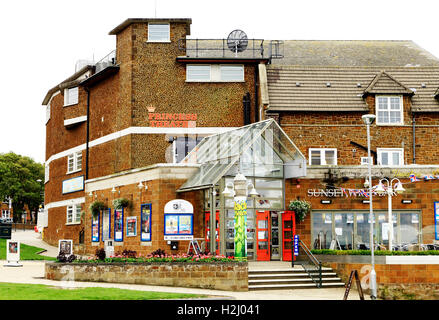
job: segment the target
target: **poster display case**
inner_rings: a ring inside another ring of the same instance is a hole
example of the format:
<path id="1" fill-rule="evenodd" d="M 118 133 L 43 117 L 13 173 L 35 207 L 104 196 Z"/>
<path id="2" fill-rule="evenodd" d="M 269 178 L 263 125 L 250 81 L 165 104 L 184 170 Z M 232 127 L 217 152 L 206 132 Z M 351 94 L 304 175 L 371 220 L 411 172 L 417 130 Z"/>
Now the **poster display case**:
<path id="1" fill-rule="evenodd" d="M 151 213 L 152 205 L 150 204 L 142 204 L 141 207 L 141 241 L 151 241 Z"/>
<path id="2" fill-rule="evenodd" d="M 126 236 L 128 237 L 132 237 L 137 236 L 137 217 L 133 216 L 131 216 L 126 218 Z"/>
<path id="3" fill-rule="evenodd" d="M 95 217 L 92 217 L 92 225 L 91 223 L 92 230 L 91 235 L 92 233 L 92 242 L 99 242 L 99 236 L 100 218 L 100 214 Z"/>
<path id="4" fill-rule="evenodd" d="M 123 240 L 123 217 L 124 213 L 123 212 L 123 208 L 121 209 L 115 209 L 114 212 L 114 241 L 118 242 L 122 242 Z"/>

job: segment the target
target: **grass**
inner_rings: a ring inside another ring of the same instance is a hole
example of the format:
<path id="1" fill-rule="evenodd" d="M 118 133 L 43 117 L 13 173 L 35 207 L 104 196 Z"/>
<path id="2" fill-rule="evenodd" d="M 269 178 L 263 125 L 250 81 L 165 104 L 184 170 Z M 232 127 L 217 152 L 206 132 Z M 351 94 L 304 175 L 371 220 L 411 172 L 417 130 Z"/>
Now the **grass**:
<path id="1" fill-rule="evenodd" d="M 37 254 L 37 252 L 40 252 L 44 249 L 36 247 L 27 245 L 20 243 L 20 260 L 57 260 L 55 259 L 57 258 L 44 256 Z M 6 239 L 0 239 L 0 260 L 6 260 Z"/>
<path id="2" fill-rule="evenodd" d="M 205 297 L 205 295 L 160 292 L 142 291 L 131 290 L 112 288 L 104 288 L 94 287 L 71 289 L 72 288 L 64 289 L 61 287 L 56 287 L 43 285 L 31 284 L 0 283 L 0 300 L 147 300 L 170 299 L 181 299 Z"/>

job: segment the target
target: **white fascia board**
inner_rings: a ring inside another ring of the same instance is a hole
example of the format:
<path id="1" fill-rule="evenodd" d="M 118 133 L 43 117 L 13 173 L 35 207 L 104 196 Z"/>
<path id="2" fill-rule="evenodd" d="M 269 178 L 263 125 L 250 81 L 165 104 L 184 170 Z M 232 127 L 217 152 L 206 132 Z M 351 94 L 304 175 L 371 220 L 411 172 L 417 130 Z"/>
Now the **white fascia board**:
<path id="1" fill-rule="evenodd" d="M 78 198 L 66 200 L 61 201 L 53 202 L 46 204 L 45 203 L 44 209 L 49 209 L 59 207 L 63 207 L 76 204 L 80 204 L 85 203 L 85 197 L 81 197 L 79 198 Z"/>

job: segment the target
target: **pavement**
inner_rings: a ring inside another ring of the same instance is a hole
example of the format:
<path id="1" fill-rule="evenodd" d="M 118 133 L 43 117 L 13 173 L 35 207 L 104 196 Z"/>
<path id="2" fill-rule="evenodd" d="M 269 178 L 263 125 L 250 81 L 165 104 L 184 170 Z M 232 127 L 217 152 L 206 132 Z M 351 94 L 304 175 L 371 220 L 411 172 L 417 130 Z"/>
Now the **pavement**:
<path id="1" fill-rule="evenodd" d="M 6 261 L 0 261 L 0 282 L 40 284 L 66 288 L 96 287 L 128 289 L 133 290 L 163 292 L 188 293 L 208 295 L 210 299 L 253 300 L 342 300 L 345 292 L 345 288 L 337 288 L 272 290 L 241 292 L 191 288 L 141 285 L 112 283 L 90 282 L 68 281 L 58 281 L 45 279 L 45 261 L 20 261 L 21 267 L 5 267 Z M 12 240 L 18 240 L 22 243 L 38 247 L 45 249 L 44 255 L 57 257 L 57 248 L 49 245 L 41 239 L 41 235 L 32 230 L 22 231 L 17 230 L 12 233 Z M 269 267 L 274 267 L 272 263 L 249 263 L 249 267 L 259 269 Z M 359 296 L 353 285 L 348 300 L 359 300 Z M 278 262 L 276 267 L 287 266 L 281 262 Z"/>

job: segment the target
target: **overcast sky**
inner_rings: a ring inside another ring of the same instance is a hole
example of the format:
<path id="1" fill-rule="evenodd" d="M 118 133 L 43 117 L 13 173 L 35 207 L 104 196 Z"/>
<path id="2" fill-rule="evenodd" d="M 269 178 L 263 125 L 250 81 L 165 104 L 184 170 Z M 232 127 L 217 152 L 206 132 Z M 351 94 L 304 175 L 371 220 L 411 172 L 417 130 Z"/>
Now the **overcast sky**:
<path id="1" fill-rule="evenodd" d="M 12 151 L 19 154 L 29 156 L 42 164 L 45 159 L 45 107 L 41 104 L 47 91 L 74 73 L 76 61 L 81 59 L 98 60 L 115 48 L 115 37 L 107 33 L 128 18 L 192 18 L 191 38 L 226 38 L 230 31 L 238 28 L 244 30 L 250 38 L 293 40 L 293 39 L 312 40 L 411 40 L 439 58 L 439 43 L 437 39 L 439 2 L 427 0 L 409 1 L 380 0 L 356 1 L 332 0 L 281 1 L 271 0 L 223 0 L 219 1 L 199 0 L 108 0 L 104 1 L 26 0 L 2 1 L 0 12 L 1 44 L 0 50 L 1 76 L 1 127 L 0 153 Z"/>

